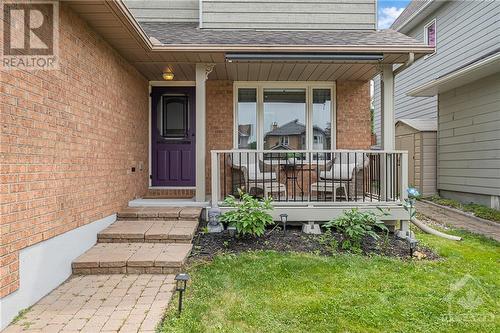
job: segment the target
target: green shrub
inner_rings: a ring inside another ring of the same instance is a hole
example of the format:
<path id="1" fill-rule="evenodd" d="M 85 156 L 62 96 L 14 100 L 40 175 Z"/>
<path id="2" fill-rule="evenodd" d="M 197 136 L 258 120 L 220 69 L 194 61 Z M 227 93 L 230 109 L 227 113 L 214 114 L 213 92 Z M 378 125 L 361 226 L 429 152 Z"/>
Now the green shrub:
<path id="1" fill-rule="evenodd" d="M 375 232 L 378 229 L 387 233 L 388 229 L 375 213 L 371 212 L 361 212 L 356 208 L 352 209 L 344 212 L 344 214 L 337 218 L 332 220 L 325 224 L 326 229 L 334 229 L 342 235 L 341 247 L 345 250 L 352 250 L 358 253 L 361 249 L 361 241 L 367 236 L 377 240 L 380 236 Z"/>
<path id="2" fill-rule="evenodd" d="M 224 223 L 236 227 L 237 233 L 241 235 L 263 236 L 267 225 L 273 224 L 273 217 L 267 212 L 273 209 L 272 203 L 272 198 L 266 198 L 261 201 L 238 189 L 240 200 L 237 199 L 233 196 L 229 196 L 224 200 L 224 204 L 235 209 L 222 214 L 220 220 Z"/>
<path id="3" fill-rule="evenodd" d="M 470 203 L 463 206 L 464 211 L 468 212 L 472 212 L 475 216 L 485 219 L 497 222 L 500 222 L 500 211 L 492 208 L 487 207 L 482 205 Z"/>

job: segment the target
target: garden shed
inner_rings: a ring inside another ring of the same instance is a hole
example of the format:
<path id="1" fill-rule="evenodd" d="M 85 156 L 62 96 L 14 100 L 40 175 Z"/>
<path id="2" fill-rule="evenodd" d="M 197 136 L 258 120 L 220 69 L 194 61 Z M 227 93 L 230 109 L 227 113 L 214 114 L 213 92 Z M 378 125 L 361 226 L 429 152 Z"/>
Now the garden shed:
<path id="1" fill-rule="evenodd" d="M 408 184 L 414 186 L 419 189 L 420 193 L 425 196 L 436 194 L 437 158 L 436 160 L 437 150 L 437 119 L 401 119 L 396 122 L 395 134 L 396 138 L 396 149 L 408 151 Z"/>

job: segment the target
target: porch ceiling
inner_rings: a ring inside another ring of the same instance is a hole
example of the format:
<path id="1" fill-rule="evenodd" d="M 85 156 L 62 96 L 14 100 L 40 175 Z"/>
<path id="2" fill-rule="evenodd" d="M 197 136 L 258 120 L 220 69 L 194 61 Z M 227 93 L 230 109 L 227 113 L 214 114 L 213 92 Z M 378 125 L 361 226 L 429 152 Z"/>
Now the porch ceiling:
<path id="1" fill-rule="evenodd" d="M 166 44 L 165 36 L 150 27 L 148 33 L 132 16 L 124 4 L 118 0 L 112 1 L 98 0 L 92 1 L 64 1 L 76 12 L 149 80 L 160 80 L 164 69 L 169 68 L 174 72 L 176 81 L 195 81 L 195 64 L 200 62 L 215 63 L 215 68 L 208 78 L 212 80 L 313 81 L 348 80 L 368 80 L 378 72 L 378 62 L 368 61 L 315 61 L 291 62 L 279 61 L 226 63 L 225 52 L 243 50 L 254 48 L 258 52 L 266 52 L 280 50 L 284 52 L 298 51 L 351 53 L 355 52 L 368 53 L 383 53 L 383 59 L 379 63 L 403 63 L 407 61 L 409 52 L 415 52 L 415 59 L 433 51 L 414 40 L 396 32 L 369 32 L 361 34 L 354 32 L 328 32 L 328 43 L 316 45 L 321 39 L 318 31 L 308 32 L 314 34 L 314 44 L 302 45 L 308 36 L 302 35 L 306 32 L 293 32 L 300 40 L 287 36 L 283 37 L 286 32 L 269 32 L 265 42 L 260 45 L 248 44 L 255 42 L 255 33 L 239 43 L 247 42 L 247 44 L 227 45 L 214 44 L 218 39 L 211 35 L 215 33 L 231 34 L 235 32 L 221 31 L 223 32 L 205 31 L 201 34 L 192 32 L 189 38 L 205 38 L 212 36 L 214 43 L 202 44 Z M 235 33 L 235 38 L 244 38 L 244 32 Z M 284 40 L 280 45 L 272 44 L 279 41 L 279 37 Z M 164 29 L 173 29 L 168 24 Z M 337 45 L 332 45 L 337 39 Z"/>

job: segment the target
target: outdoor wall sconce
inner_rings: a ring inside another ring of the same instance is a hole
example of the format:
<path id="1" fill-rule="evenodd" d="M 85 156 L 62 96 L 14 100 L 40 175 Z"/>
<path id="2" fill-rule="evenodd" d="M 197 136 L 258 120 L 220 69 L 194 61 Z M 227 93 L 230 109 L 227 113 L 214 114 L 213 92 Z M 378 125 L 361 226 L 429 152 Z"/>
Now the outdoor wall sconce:
<path id="1" fill-rule="evenodd" d="M 286 232 L 286 227 L 288 215 L 289 214 L 283 213 L 281 214 L 280 215 L 280 219 L 283 225 L 283 230 L 285 234 Z"/>
<path id="2" fill-rule="evenodd" d="M 166 69 L 163 73 L 162 75 L 163 79 L 167 81 L 171 81 L 173 80 L 175 76 L 173 72 L 169 69 Z"/>
<path id="3" fill-rule="evenodd" d="M 190 278 L 190 276 L 186 273 L 180 273 L 175 276 L 174 280 L 176 281 L 176 291 L 180 292 L 179 293 L 179 296 L 178 313 L 180 315 L 182 310 L 182 306 L 183 294 L 185 291 L 187 286 L 187 282 Z"/>
<path id="4" fill-rule="evenodd" d="M 413 255 L 413 254 L 416 249 L 418 244 L 418 240 L 410 236 L 407 238 L 408 242 L 410 251 L 410 256 L 412 259 Z"/>

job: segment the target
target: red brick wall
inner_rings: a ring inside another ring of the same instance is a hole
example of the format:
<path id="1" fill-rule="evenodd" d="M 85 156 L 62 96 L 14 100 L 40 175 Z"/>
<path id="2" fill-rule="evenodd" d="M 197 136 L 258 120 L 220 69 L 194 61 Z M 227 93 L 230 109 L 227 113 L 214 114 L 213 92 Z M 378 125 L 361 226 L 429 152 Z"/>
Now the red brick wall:
<path id="1" fill-rule="evenodd" d="M 148 181 L 148 82 L 74 13 L 62 3 L 60 17 L 60 71 L 2 71 L 0 77 L 2 141 L 0 151 L 1 166 L 0 171 L 1 236 L 0 245 L 0 297 L 5 296 L 19 288 L 18 259 L 19 250 L 112 214 L 134 197 L 146 193 Z M 139 161 L 143 166 L 143 171 L 139 171 Z M 132 174 L 131 167 L 136 167 L 136 171 Z"/>
<path id="2" fill-rule="evenodd" d="M 337 81 L 336 85 L 337 109 L 336 113 L 337 121 L 337 149 L 369 149 L 371 145 L 371 128 L 370 105 L 370 85 L 369 81 Z"/>
<path id="3" fill-rule="evenodd" d="M 224 149 L 233 149 L 233 143 L 233 81 L 227 81 L 207 80 L 206 85 L 206 147 L 207 151 L 206 164 L 206 189 L 207 193 L 211 193 L 211 159 L 210 154 L 211 150 Z"/>

